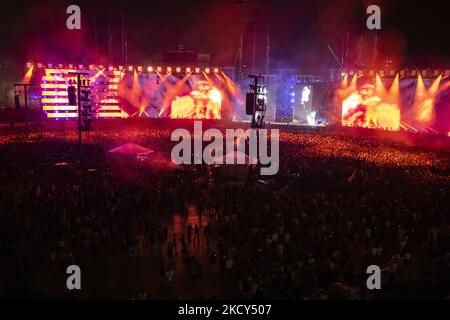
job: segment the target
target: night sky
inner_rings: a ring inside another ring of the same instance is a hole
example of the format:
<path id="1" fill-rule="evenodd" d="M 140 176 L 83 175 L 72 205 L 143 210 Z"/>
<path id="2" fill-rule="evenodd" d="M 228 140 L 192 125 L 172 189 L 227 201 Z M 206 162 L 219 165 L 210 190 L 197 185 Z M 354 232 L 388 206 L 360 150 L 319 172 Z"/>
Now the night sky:
<path id="1" fill-rule="evenodd" d="M 308 69 L 332 67 L 334 62 L 326 46 L 330 45 L 339 57 L 346 34 L 350 35 L 349 56 L 357 45 L 357 37 L 365 27 L 365 8 L 370 4 L 378 4 L 382 10 L 382 30 L 378 32 L 379 45 L 378 64 L 390 58 L 395 66 L 407 67 L 438 66 L 450 66 L 450 23 L 448 19 L 450 12 L 450 1 L 421 1 L 420 5 L 412 1 L 383 0 L 375 1 L 353 0 L 326 1 L 322 0 L 306 1 L 258 1 L 254 0 L 190 1 L 10 1 L 2 6 L 0 36 L 1 41 L 0 62 L 6 69 L 15 68 L 27 61 L 89 63 L 95 63 L 101 53 L 95 47 L 95 28 L 97 16 L 110 12 L 125 16 L 128 39 L 128 62 L 134 64 L 151 63 L 153 54 L 176 48 L 182 43 L 187 50 L 210 54 L 212 62 L 219 65 L 234 65 L 237 55 L 242 21 L 269 21 L 271 38 L 271 65 L 277 67 L 292 67 Z M 82 31 L 68 31 L 64 24 L 68 16 L 65 12 L 69 4 L 78 4 L 82 11 Z"/>

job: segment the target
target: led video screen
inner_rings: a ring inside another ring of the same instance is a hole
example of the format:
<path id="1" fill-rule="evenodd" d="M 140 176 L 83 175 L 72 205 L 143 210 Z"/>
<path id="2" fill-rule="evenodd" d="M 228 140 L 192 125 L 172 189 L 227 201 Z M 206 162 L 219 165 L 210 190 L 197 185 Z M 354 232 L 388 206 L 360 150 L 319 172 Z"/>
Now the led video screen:
<path id="1" fill-rule="evenodd" d="M 188 75 L 184 76 L 156 74 L 135 74 L 126 74 L 123 78 L 119 86 L 118 93 L 121 99 L 121 108 L 131 116 L 134 115 L 153 117 L 183 118 L 202 119 L 221 119 L 222 95 L 219 83 L 214 82 L 211 77 L 206 77 L 202 75 Z"/>
<path id="2" fill-rule="evenodd" d="M 448 115 L 448 107 L 450 82 L 441 76 L 423 79 L 420 74 L 415 76 L 404 78 L 397 77 L 382 78 L 377 75 L 373 77 L 362 77 L 358 79 L 355 75 L 351 79 L 343 76 L 341 87 L 338 91 L 338 95 L 342 108 L 341 121 L 344 126 L 356 126 L 370 128 L 379 128 L 387 130 L 411 129 L 415 131 L 446 130 Z"/>
<path id="3" fill-rule="evenodd" d="M 368 83 L 352 88 L 347 96 L 342 100 L 342 124 L 349 126 L 358 126 L 372 128 L 381 128 L 391 130 L 399 130 L 400 126 L 400 113 L 399 102 L 395 99 L 399 96 L 391 92 L 386 92 L 386 90 L 380 89 L 378 85 L 366 84 Z M 391 91 L 395 90 L 391 86 Z"/>

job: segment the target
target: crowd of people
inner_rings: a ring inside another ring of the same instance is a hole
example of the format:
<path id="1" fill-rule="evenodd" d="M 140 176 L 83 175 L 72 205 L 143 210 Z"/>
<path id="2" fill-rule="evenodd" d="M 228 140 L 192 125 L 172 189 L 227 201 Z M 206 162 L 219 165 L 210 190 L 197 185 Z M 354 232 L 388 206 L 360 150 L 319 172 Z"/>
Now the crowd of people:
<path id="1" fill-rule="evenodd" d="M 254 174 L 238 179 L 221 176 L 211 167 L 204 165 L 178 166 L 156 171 L 135 164 L 131 158 L 122 171 L 108 160 L 105 151 L 123 142 L 134 141 L 171 157 L 170 128 L 121 129 L 93 130 L 85 136 L 84 163 L 77 163 L 76 132 L 61 130 L 40 130 L 34 132 L 26 143 L 17 132 L 5 130 L 0 139 L 0 271 L 0 296 L 16 296 L 106 299 L 111 298 L 133 299 L 178 298 L 307 299 L 361 299 L 423 297 L 443 299 L 449 295 L 449 263 L 450 151 L 408 146 L 374 137 L 345 135 L 329 132 L 282 132 L 280 136 L 280 172 L 275 176 L 262 179 Z M 83 290 L 76 292 L 65 289 L 66 267 L 72 264 L 79 265 L 83 271 Z M 367 290 L 368 265 L 379 265 L 382 271 L 382 290 Z M 133 180 L 122 178 L 123 170 L 137 171 Z M 54 165 L 64 161 L 64 166 Z"/>

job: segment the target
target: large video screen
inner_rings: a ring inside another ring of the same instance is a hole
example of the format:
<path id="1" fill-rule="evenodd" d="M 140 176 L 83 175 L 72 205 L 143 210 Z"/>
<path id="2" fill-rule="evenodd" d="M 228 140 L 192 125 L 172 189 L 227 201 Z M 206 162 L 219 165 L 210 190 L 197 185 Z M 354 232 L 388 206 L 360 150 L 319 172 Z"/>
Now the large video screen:
<path id="1" fill-rule="evenodd" d="M 338 94 L 342 108 L 342 124 L 346 126 L 355 126 L 371 128 L 379 128 L 389 130 L 397 130 L 401 128 L 416 131 L 446 131 L 448 127 L 449 112 L 450 82 L 448 77 L 439 76 L 424 78 L 419 74 L 414 76 L 404 77 L 399 76 L 382 78 L 378 75 L 370 77 L 344 76 Z"/>
<path id="2" fill-rule="evenodd" d="M 126 74 L 123 78 L 119 86 L 118 93 L 121 99 L 121 108 L 130 115 L 144 115 L 150 117 L 186 118 L 197 119 L 221 119 L 222 95 L 220 83 L 216 83 L 211 77 L 206 77 L 202 75 L 188 75 L 184 76 L 155 74 L 143 74 L 139 75 L 135 74 Z"/>
<path id="3" fill-rule="evenodd" d="M 348 96 L 343 99 L 342 106 L 342 124 L 349 126 L 356 126 L 388 129 L 389 130 L 399 130 L 400 126 L 400 110 L 398 102 L 393 99 L 387 94 L 383 94 L 377 90 L 375 85 L 371 84 L 364 84 L 354 89 Z"/>

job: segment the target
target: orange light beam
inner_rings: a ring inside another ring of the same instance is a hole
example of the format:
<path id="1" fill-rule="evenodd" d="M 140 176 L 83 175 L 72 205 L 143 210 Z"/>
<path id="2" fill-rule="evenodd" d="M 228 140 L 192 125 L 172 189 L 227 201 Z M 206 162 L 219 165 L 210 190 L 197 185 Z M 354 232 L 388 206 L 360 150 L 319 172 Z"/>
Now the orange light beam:
<path id="1" fill-rule="evenodd" d="M 26 83 L 30 83 L 30 82 L 32 75 L 34 67 L 33 64 L 27 71 L 22 79 L 21 83 L 28 84 Z"/>
<path id="2" fill-rule="evenodd" d="M 387 93 L 386 92 L 386 88 L 385 90 L 384 85 L 380 77 L 377 72 L 376 76 L 375 91 L 376 95 L 382 98 L 386 97 Z"/>
<path id="3" fill-rule="evenodd" d="M 191 73 L 187 73 L 181 80 L 176 82 L 176 84 L 170 87 L 167 91 L 167 93 L 160 111 L 159 116 L 163 114 L 166 111 L 174 97 L 178 94 L 183 87 L 189 77 Z"/>

